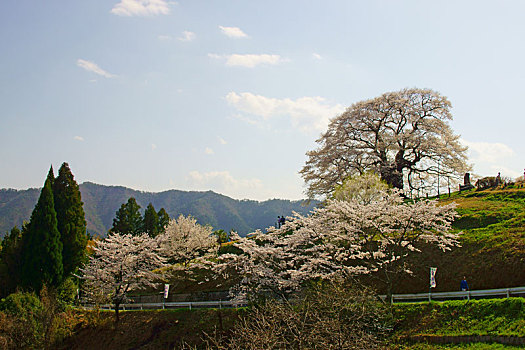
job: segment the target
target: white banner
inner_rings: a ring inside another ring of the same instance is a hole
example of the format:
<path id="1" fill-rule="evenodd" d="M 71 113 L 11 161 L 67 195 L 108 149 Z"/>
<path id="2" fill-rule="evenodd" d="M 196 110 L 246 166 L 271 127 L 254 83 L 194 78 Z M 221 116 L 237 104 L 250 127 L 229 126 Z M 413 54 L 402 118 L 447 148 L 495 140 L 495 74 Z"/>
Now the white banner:
<path id="1" fill-rule="evenodd" d="M 430 288 L 435 288 L 436 286 L 436 281 L 435 276 L 437 269 L 436 267 L 430 267 Z"/>
<path id="2" fill-rule="evenodd" d="M 165 284 L 164 289 L 164 299 L 167 299 L 168 298 L 169 290 L 170 285 L 169 284 Z"/>

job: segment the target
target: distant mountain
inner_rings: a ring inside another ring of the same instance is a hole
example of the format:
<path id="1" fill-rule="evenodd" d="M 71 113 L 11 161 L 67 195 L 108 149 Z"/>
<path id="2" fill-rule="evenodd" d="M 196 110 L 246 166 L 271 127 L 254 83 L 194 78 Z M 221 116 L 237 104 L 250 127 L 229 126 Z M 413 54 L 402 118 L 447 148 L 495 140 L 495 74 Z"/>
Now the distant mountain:
<path id="1" fill-rule="evenodd" d="M 86 182 L 80 185 L 88 232 L 99 235 L 104 236 L 111 227 L 116 212 L 122 204 L 126 202 L 129 197 L 134 197 L 143 210 L 151 202 L 157 211 L 164 207 L 172 219 L 181 214 L 194 216 L 200 224 L 209 224 L 215 229 L 222 229 L 226 231 L 233 229 L 243 235 L 258 229 L 262 229 L 275 224 L 278 216 L 282 215 L 289 216 L 294 211 L 305 214 L 312 210 L 318 202 L 313 201 L 306 207 L 302 201 L 294 201 L 275 199 L 262 202 L 250 200 L 238 200 L 210 191 L 204 192 L 171 190 L 157 193 L 139 191 L 120 186 L 107 186 Z M 41 190 L 33 188 L 26 190 L 0 189 L 0 237 L 2 237 L 15 225 L 20 227 L 24 220 L 28 222 Z"/>

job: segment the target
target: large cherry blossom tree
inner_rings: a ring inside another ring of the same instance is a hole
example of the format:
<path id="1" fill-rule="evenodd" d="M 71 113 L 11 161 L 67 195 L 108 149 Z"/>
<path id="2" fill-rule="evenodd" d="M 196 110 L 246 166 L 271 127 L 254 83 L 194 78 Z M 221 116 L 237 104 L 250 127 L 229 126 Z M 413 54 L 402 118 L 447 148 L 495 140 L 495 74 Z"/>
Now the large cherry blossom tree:
<path id="1" fill-rule="evenodd" d="M 386 93 L 376 98 L 355 103 L 342 114 L 331 121 L 326 132 L 317 141 L 320 147 L 307 153 L 308 159 L 300 173 L 307 184 L 307 193 L 310 198 L 329 195 L 337 185 L 341 185 L 346 178 L 372 170 L 380 174 L 382 179 L 395 188 L 407 190 L 417 189 L 433 182 L 434 178 L 444 177 L 451 179 L 461 177 L 468 168 L 466 148 L 459 143 L 459 135 L 455 135 L 448 122 L 452 120 L 451 105 L 447 98 L 432 90 L 426 89 L 405 89 L 400 91 Z"/>

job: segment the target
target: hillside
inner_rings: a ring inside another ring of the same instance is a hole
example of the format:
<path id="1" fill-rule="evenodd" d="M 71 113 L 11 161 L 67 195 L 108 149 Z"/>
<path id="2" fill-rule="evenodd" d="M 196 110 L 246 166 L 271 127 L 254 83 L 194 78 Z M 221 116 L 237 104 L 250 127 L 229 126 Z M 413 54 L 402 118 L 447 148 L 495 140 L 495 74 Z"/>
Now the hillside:
<path id="1" fill-rule="evenodd" d="M 465 275 L 471 289 L 483 289 L 513 287 L 525 285 L 525 230 L 525 188 L 508 188 L 481 191 L 473 190 L 461 193 L 453 193 L 451 197 L 447 195 L 442 195 L 440 201 L 444 204 L 455 202 L 460 216 L 453 224 L 454 232 L 462 232 L 460 240 L 461 246 L 445 253 L 435 248 L 422 247 L 422 254 L 416 255 L 412 261 L 414 275 L 402 279 L 394 291 L 398 293 L 405 293 L 428 292 L 429 278 L 429 266 L 437 267 L 437 286 L 434 291 L 449 291 L 458 290 L 460 281 Z"/>
<path id="2" fill-rule="evenodd" d="M 523 342 L 525 334 L 525 301 L 521 298 L 506 299 L 459 301 L 451 301 L 440 303 L 395 304 L 392 310 L 394 325 L 393 330 L 380 349 L 502 349 L 504 345 L 482 344 L 475 337 L 486 336 L 506 340 L 510 338 Z M 121 322 L 116 330 L 114 326 L 112 312 L 74 311 L 70 313 L 71 331 L 62 342 L 54 345 L 58 349 L 99 349 L 104 348 L 127 349 L 167 349 L 179 348 L 206 349 L 204 339 L 208 339 L 205 334 L 212 335 L 216 332 L 228 337 L 235 324 L 249 310 L 241 309 L 180 309 L 176 310 L 141 311 L 121 311 Z M 446 336 L 466 339 L 460 339 L 464 344 L 451 344 L 433 345 L 415 342 L 423 340 L 436 343 L 446 341 Z M 522 347 L 507 346 L 506 349 L 517 349 Z"/>
<path id="3" fill-rule="evenodd" d="M 107 186 L 84 182 L 80 187 L 87 223 L 88 233 L 104 236 L 111 226 L 115 213 L 121 205 L 127 201 L 129 197 L 135 197 L 143 211 L 150 201 L 157 210 L 164 207 L 172 219 L 180 214 L 194 216 L 200 224 L 210 224 L 213 228 L 226 230 L 235 229 L 241 234 L 246 234 L 257 229 L 262 229 L 275 224 L 278 215 L 290 215 L 294 211 L 305 214 L 310 211 L 317 202 L 312 201 L 309 206 L 304 206 L 302 201 L 294 201 L 275 199 L 262 202 L 250 200 L 237 200 L 211 191 L 203 192 L 171 190 L 157 193 L 139 191 L 120 186 Z M 24 220 L 28 221 L 40 193 L 39 189 L 18 190 L 8 189 L 0 189 L 0 238 L 16 224 L 20 227 Z"/>

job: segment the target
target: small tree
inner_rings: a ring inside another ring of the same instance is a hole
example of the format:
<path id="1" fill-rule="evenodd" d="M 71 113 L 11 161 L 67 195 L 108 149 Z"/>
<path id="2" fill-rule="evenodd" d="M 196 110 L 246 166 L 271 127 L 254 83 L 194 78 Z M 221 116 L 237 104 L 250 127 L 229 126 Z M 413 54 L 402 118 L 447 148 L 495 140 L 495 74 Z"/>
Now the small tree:
<path id="1" fill-rule="evenodd" d="M 150 237 L 154 237 L 158 235 L 159 231 L 159 218 L 157 213 L 152 203 L 149 203 L 146 209 L 145 208 L 143 223 L 144 232 L 146 232 Z"/>
<path id="2" fill-rule="evenodd" d="M 160 233 L 164 233 L 167 226 L 169 224 L 170 218 L 168 214 L 164 208 L 161 208 L 157 214 L 158 218 L 158 223 L 157 232 Z"/>
<path id="3" fill-rule="evenodd" d="M 16 226 L 11 229 L 10 233 L 3 238 L 1 242 L 0 255 L 0 299 L 14 292 L 15 292 L 17 286 L 21 285 L 21 279 L 20 281 L 22 271 L 21 266 L 22 261 L 21 257 L 22 233 Z M 24 225 L 23 230 L 27 230 L 27 225 Z"/>
<path id="4" fill-rule="evenodd" d="M 140 205 L 138 205 L 134 197 L 130 197 L 126 203 L 121 205 L 121 206 L 116 213 L 116 216 L 113 221 L 113 225 L 111 229 L 110 228 L 110 233 L 130 234 L 135 235 L 140 235 L 143 231 L 143 222 L 142 217 L 140 213 Z"/>
<path id="5" fill-rule="evenodd" d="M 97 243 L 94 255 L 90 257 L 90 261 L 85 267 L 80 269 L 82 277 L 85 281 L 83 287 L 89 299 L 99 301 L 101 296 L 108 298 L 115 306 L 115 320 L 118 324 L 120 305 L 125 302 L 129 292 L 147 287 L 156 287 L 159 276 L 154 270 L 164 265 L 165 260 L 159 253 L 160 248 L 157 240 L 153 239 L 146 234 L 136 235 L 116 233 Z"/>

